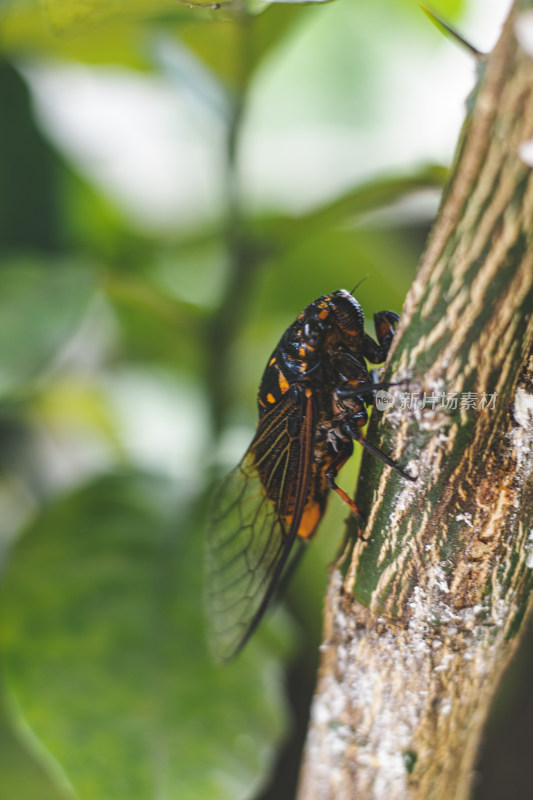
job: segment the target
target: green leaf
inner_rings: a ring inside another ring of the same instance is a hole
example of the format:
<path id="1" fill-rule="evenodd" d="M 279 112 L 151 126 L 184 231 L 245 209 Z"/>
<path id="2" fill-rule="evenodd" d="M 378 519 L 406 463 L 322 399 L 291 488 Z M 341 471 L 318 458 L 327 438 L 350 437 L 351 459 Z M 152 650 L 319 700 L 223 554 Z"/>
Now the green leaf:
<path id="1" fill-rule="evenodd" d="M 220 79 L 227 85 L 240 90 L 245 85 L 264 58 L 281 40 L 298 20 L 303 20 L 303 9 L 276 3 L 269 6 L 260 7 L 262 13 L 246 15 L 235 14 L 231 17 L 214 16 L 208 26 L 198 16 L 174 29 L 178 44 L 190 51 Z"/>
<path id="2" fill-rule="evenodd" d="M 311 4 L 323 4 L 328 3 L 334 0 L 264 0 L 264 2 L 270 2 L 278 4 L 298 4 L 302 5 Z"/>
<path id="3" fill-rule="evenodd" d="M 2 36 L 0 51 L 12 55 L 41 54 L 93 64 L 121 64 L 140 69 L 151 69 L 161 61 L 158 44 L 166 40 L 177 45 L 176 59 L 184 62 L 185 57 L 179 52 L 186 50 L 192 53 L 220 79 L 231 85 L 242 84 L 272 48 L 282 39 L 294 22 L 302 19 L 303 9 L 282 3 L 266 4 L 259 2 L 255 10 L 260 12 L 244 16 L 231 10 L 230 1 L 217 10 L 212 3 L 191 3 L 187 0 L 160 0 L 156 3 L 144 0 L 128 3 L 124 0 L 112 3 L 94 0 L 81 3 L 70 0 L 44 0 L 44 10 L 36 0 L 13 0 L 2 16 Z M 196 69 L 193 74 L 196 81 L 199 73 Z"/>
<path id="4" fill-rule="evenodd" d="M 80 323 L 95 288 L 94 274 L 87 267 L 69 261 L 25 259 L 21 258 L 0 266 L 0 395 L 19 390 L 42 370 L 68 340 Z"/>
<path id="5" fill-rule="evenodd" d="M 57 760 L 82 800 L 149 798 L 200 800 L 231 800 L 250 797 L 264 777 L 283 727 L 279 669 L 259 641 L 254 641 L 241 658 L 221 669 L 210 662 L 204 640 L 202 589 L 202 535 L 199 521 L 185 514 L 175 518 L 176 487 L 158 478 L 138 474 L 105 477 L 60 501 L 36 519 L 13 554 L 0 591 L 0 640 L 9 684 L 24 717 L 44 747 Z"/>
<path id="6" fill-rule="evenodd" d="M 16 247 L 42 249 L 49 252 L 58 250 L 62 243 L 62 228 L 58 198 L 58 159 L 53 149 L 45 139 L 35 122 L 30 95 L 22 78 L 10 64 L 0 59 L 0 107 L 10 111 L 3 116 L 0 135 L 0 248 L 11 248 Z"/>
<path id="7" fill-rule="evenodd" d="M 407 175 L 381 177 L 355 187 L 339 197 L 297 217 L 266 217 L 257 222 L 257 229 L 269 247 L 283 250 L 301 239 L 315 233 L 320 228 L 326 229 L 348 224 L 365 214 L 386 208 L 414 193 L 428 189 L 441 189 L 449 172 L 443 167 L 438 165 L 426 165 L 417 172 Z"/>
<path id="8" fill-rule="evenodd" d="M 89 27 L 96 24 L 104 23 L 113 18 L 122 20 L 129 19 L 145 19 L 149 17 L 153 18 L 159 15 L 169 15 L 183 13 L 179 5 L 194 6 L 209 10 L 218 11 L 217 6 L 227 6 L 231 5 L 232 0 L 219 0 L 215 3 L 197 2 L 193 0 L 114 0 L 110 2 L 106 0 L 43 0 L 44 7 L 51 24 L 55 30 L 62 31 Z"/>
<path id="9" fill-rule="evenodd" d="M 13 800 L 17 798 L 34 798 L 38 800 L 71 800 L 72 794 L 57 775 L 53 776 L 52 771 L 40 756 L 26 730 L 17 730 L 13 719 L 13 715 L 0 682 L 0 800 Z"/>
<path id="10" fill-rule="evenodd" d="M 44 7 L 38 0 L 12 0 L 1 13 L 2 34 L 0 52 L 10 56 L 31 55 L 48 56 L 91 64 L 119 64 L 143 70 L 153 69 L 152 51 L 154 34 L 162 24 L 167 30 L 173 25 L 199 18 L 205 25 L 220 12 L 205 8 L 192 8 L 172 0 L 156 3 L 112 3 L 96 2 L 78 3 L 60 0 L 48 0 Z"/>
<path id="11" fill-rule="evenodd" d="M 170 364 L 176 368 L 197 367 L 202 342 L 200 329 L 201 319 L 197 308 L 189 304 L 181 303 L 169 293 L 166 287 L 161 288 L 149 278 L 142 276 L 117 274 L 109 277 L 106 286 L 107 295 L 120 326 L 120 333 L 127 359 L 131 362 L 154 362 Z"/>

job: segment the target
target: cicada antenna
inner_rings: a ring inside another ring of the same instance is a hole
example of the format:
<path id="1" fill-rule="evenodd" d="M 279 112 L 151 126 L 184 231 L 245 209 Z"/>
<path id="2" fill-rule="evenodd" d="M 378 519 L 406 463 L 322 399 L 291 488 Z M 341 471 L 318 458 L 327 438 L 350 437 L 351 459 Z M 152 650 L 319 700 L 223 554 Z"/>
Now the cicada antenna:
<path id="1" fill-rule="evenodd" d="M 370 276 L 367 274 L 358 282 L 350 292 L 351 295 L 353 296 L 358 287 Z"/>

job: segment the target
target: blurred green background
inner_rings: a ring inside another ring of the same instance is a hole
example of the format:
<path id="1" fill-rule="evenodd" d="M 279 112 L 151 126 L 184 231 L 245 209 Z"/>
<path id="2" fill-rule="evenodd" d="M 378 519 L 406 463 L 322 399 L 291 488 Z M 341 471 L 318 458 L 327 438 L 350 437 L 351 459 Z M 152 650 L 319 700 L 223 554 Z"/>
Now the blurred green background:
<path id="1" fill-rule="evenodd" d="M 254 433 L 256 392 L 266 360 L 283 331 L 303 307 L 321 294 L 362 282 L 356 293 L 369 319 L 382 308 L 400 311 L 436 210 L 475 73 L 473 63 L 433 28 L 414 0 L 338 1 L 330 3 L 226 3 L 196 7 L 170 0 L 3 0 L 0 17 L 0 800 L 175 798 L 187 800 L 293 799 L 318 656 L 325 580 L 346 512 L 334 502 L 286 597 L 235 662 L 222 668 L 210 664 L 204 639 L 202 584 L 203 513 L 214 473 L 237 463 Z M 532 706 L 517 687 L 533 661 L 531 645 L 502 691 L 481 766 L 477 797 L 528 796 L 520 763 L 526 764 L 527 717 L 512 717 L 513 705 Z M 431 4 L 483 49 L 492 47 L 509 3 L 445 0 Z M 359 456 L 343 470 L 341 485 L 353 487 Z"/>

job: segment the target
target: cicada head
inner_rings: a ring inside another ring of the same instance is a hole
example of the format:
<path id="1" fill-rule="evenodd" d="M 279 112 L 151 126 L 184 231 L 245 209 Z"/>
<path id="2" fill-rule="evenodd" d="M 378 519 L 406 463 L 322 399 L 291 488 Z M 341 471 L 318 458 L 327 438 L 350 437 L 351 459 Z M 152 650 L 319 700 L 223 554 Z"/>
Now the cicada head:
<path id="1" fill-rule="evenodd" d="M 302 335 L 307 338 L 311 347 L 325 345 L 329 348 L 334 348 L 339 344 L 347 345 L 350 350 L 361 348 L 364 334 L 364 317 L 361 307 L 356 299 L 347 290 L 339 290 L 319 298 L 304 310 L 302 317 Z"/>
<path id="2" fill-rule="evenodd" d="M 364 317 L 363 312 L 359 303 L 350 293 L 345 290 L 340 290 L 330 294 L 330 306 L 337 324 L 346 336 L 354 336 L 358 338 L 364 333 Z"/>

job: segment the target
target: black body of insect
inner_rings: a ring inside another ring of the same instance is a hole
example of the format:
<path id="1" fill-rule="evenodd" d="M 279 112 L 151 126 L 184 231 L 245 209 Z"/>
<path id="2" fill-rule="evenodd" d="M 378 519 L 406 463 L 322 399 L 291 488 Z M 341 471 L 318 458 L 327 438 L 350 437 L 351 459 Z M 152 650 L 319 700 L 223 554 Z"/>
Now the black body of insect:
<path id="1" fill-rule="evenodd" d="M 357 301 L 348 291 L 340 290 L 319 298 L 305 308 L 282 336 L 267 365 L 258 392 L 259 419 L 256 434 L 241 462 L 216 488 L 210 510 L 207 537 L 207 598 L 212 651 L 217 660 L 229 659 L 242 648 L 256 627 L 280 583 L 291 567 L 290 553 L 296 540 L 307 541 L 312 537 L 324 513 L 329 490 L 336 491 L 356 515 L 361 529 L 362 519 L 356 504 L 336 483 L 337 473 L 353 452 L 353 441 L 358 441 L 404 477 L 413 480 L 391 459 L 368 443 L 360 433 L 368 418 L 366 406 L 372 402 L 377 385 L 372 380 L 364 360 L 377 364 L 385 361 L 399 316 L 386 310 L 374 315 L 377 343 L 364 331 L 363 311 Z"/>

